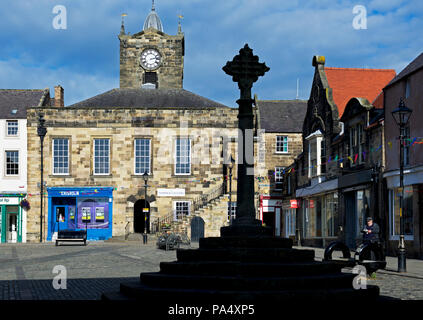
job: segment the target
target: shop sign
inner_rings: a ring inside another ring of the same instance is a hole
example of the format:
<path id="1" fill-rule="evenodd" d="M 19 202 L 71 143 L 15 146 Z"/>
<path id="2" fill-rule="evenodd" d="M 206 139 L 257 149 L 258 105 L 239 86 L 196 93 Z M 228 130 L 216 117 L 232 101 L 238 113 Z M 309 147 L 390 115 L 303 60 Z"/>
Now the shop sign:
<path id="1" fill-rule="evenodd" d="M 290 204 L 291 204 L 290 208 L 299 208 L 299 205 L 298 200 L 294 199 L 295 200 L 290 200 Z"/>
<path id="2" fill-rule="evenodd" d="M 309 200 L 309 208 L 314 208 L 315 207 L 314 200 Z"/>
<path id="3" fill-rule="evenodd" d="M 143 208 L 143 212 L 146 213 L 150 212 L 149 211 L 149 208 Z"/>
<path id="4" fill-rule="evenodd" d="M 357 191 L 357 200 L 362 200 L 363 198 L 363 191 Z"/>
<path id="5" fill-rule="evenodd" d="M 174 196 L 185 196 L 185 189 L 157 189 L 157 196 L 169 197 Z"/>
<path id="6" fill-rule="evenodd" d="M 60 191 L 60 195 L 63 196 L 79 196 L 79 191 Z"/>
<path id="7" fill-rule="evenodd" d="M 19 203 L 19 199 L 16 197 L 0 197 L 0 205 L 18 205 Z"/>

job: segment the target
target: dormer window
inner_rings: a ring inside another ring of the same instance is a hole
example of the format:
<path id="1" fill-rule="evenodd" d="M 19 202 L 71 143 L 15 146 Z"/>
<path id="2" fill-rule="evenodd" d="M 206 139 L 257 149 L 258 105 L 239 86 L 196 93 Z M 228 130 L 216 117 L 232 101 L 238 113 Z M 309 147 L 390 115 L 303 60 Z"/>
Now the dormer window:
<path id="1" fill-rule="evenodd" d="M 6 130 L 6 135 L 9 136 L 17 136 L 18 134 L 18 120 L 7 120 L 6 123 L 7 123 Z"/>
<path id="2" fill-rule="evenodd" d="M 356 125 L 351 127 L 350 130 L 350 142 L 349 155 L 352 159 L 351 166 L 355 166 L 355 165 L 363 163 L 364 140 L 363 133 L 363 126 L 362 124 L 358 124 Z M 357 155 L 357 160 L 356 158 Z"/>

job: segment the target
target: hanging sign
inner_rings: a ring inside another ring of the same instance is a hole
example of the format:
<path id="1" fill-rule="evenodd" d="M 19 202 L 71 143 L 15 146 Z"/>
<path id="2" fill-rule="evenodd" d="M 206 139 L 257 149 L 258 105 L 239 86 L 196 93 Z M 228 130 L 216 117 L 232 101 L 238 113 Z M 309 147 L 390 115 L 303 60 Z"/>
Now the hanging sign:
<path id="1" fill-rule="evenodd" d="M 290 200 L 290 208 L 299 208 L 299 204 L 298 200 L 294 199 L 295 200 Z"/>

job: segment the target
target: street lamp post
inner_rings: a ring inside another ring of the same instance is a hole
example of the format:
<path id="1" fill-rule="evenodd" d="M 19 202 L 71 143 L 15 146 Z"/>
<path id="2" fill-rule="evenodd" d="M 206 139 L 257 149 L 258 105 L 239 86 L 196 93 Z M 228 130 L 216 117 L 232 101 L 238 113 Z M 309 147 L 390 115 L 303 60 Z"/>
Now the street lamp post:
<path id="1" fill-rule="evenodd" d="M 43 173 L 43 142 L 47 132 L 47 130 L 44 124 L 45 124 L 45 120 L 43 114 L 39 113 L 38 116 L 38 122 L 37 133 L 40 138 L 40 142 L 41 150 L 40 148 L 41 156 L 41 167 L 40 174 L 41 172 L 40 195 L 40 242 L 42 242 L 43 238 L 43 194 L 44 190 Z"/>
<path id="2" fill-rule="evenodd" d="M 143 210 L 144 211 L 147 206 L 147 199 L 148 177 L 148 173 L 146 170 L 145 173 L 143 175 L 144 180 L 145 184 L 144 183 L 145 193 L 145 204 Z M 147 216 L 148 212 L 144 212 L 143 212 L 145 216 L 144 215 L 144 220 L 145 226 L 144 224 L 143 242 L 145 244 L 147 244 L 148 237 L 147 232 Z"/>
<path id="3" fill-rule="evenodd" d="M 400 134 L 399 138 L 400 144 L 400 234 L 398 260 L 398 272 L 406 272 L 406 253 L 404 235 L 404 219 L 403 215 L 404 203 L 404 187 L 403 183 L 404 155 L 404 132 L 407 124 L 408 124 L 412 111 L 412 110 L 406 107 L 404 102 L 401 97 L 400 103 L 398 108 L 392 111 L 392 115 L 395 121 L 400 129 Z"/>
<path id="4" fill-rule="evenodd" d="M 232 171 L 235 161 L 231 154 L 230 158 L 229 169 L 229 205 L 230 221 L 231 226 L 232 224 L 232 187 Z"/>

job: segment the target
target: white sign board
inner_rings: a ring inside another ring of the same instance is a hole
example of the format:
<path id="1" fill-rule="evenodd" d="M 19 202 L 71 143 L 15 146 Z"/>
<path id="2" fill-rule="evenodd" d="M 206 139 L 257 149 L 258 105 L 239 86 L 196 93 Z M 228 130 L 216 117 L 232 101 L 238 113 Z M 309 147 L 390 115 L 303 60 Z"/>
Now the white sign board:
<path id="1" fill-rule="evenodd" d="M 18 205 L 19 203 L 19 199 L 16 197 L 0 197 L 0 205 Z"/>
<path id="2" fill-rule="evenodd" d="M 157 189 L 157 196 L 167 197 L 178 196 L 185 196 L 185 189 Z"/>

